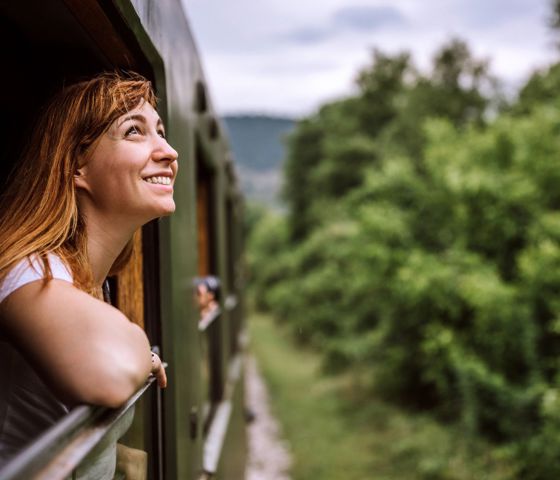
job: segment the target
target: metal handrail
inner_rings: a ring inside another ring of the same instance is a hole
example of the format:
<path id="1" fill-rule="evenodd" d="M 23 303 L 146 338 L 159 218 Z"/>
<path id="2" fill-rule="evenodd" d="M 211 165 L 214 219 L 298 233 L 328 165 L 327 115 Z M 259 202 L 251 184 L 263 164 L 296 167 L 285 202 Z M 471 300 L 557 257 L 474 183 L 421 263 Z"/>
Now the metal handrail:
<path id="1" fill-rule="evenodd" d="M 242 366 L 242 354 L 237 354 L 231 360 L 229 365 L 224 398 L 218 405 L 203 446 L 203 467 L 204 471 L 210 474 L 216 474 L 223 447 L 232 412 L 234 391 L 241 376 Z"/>
<path id="2" fill-rule="evenodd" d="M 35 441 L 21 451 L 0 470 L 0 480 L 62 480 L 71 476 L 72 472 L 95 447 L 103 440 L 116 424 L 135 404 L 154 381 L 155 377 L 151 376 L 143 386 L 121 407 L 117 409 L 112 409 L 96 406 L 82 405 L 77 407 L 46 431 Z"/>

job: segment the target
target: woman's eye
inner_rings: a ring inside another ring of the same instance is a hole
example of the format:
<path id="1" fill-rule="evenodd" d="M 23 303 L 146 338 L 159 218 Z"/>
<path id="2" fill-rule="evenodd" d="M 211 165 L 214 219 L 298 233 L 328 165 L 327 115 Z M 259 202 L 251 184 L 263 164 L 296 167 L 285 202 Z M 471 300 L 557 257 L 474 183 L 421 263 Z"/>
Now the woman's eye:
<path id="1" fill-rule="evenodd" d="M 132 126 L 128 128 L 125 133 L 125 136 L 128 136 L 141 133 L 140 129 L 136 126 Z"/>
<path id="2" fill-rule="evenodd" d="M 165 132 L 163 130 L 159 130 L 158 132 L 159 136 L 160 136 L 165 139 L 166 137 Z"/>

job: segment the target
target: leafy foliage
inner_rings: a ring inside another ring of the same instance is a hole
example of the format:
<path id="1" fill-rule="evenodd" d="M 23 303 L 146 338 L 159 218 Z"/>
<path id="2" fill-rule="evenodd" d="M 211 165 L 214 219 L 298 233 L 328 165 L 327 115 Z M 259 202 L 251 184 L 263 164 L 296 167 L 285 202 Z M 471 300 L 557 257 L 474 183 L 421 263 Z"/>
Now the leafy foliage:
<path id="1" fill-rule="evenodd" d="M 262 222 L 251 236 L 255 289 L 259 305 L 289 325 L 297 338 L 323 351 L 325 368 L 332 371 L 357 368 L 369 370 L 378 392 L 403 405 L 430 410 L 444 420 L 459 422 L 465 432 L 508 444 L 519 465 L 518 478 L 555 479 L 560 471 L 560 299 L 560 115 L 553 89 L 543 86 L 556 84 L 557 67 L 535 75 L 521 92 L 518 102 L 490 122 L 485 113 L 492 103 L 487 86 L 495 84 L 484 63 L 473 59 L 465 43 L 453 39 L 436 54 L 430 76 L 416 72 L 407 54 L 391 57 L 375 51 L 373 65 L 358 75 L 359 95 L 323 107 L 316 115 L 301 122 L 290 140 L 285 193 L 289 208 L 288 216 Z"/>

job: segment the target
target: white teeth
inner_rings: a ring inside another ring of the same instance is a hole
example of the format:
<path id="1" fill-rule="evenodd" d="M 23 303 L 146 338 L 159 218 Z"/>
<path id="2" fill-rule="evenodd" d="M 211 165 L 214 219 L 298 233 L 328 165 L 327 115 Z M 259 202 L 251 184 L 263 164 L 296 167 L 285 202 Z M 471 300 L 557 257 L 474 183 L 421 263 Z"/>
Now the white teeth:
<path id="1" fill-rule="evenodd" d="M 149 177 L 144 180 L 148 182 L 149 183 L 166 185 L 170 185 L 172 180 L 168 177 L 159 176 L 155 176 L 153 177 Z"/>

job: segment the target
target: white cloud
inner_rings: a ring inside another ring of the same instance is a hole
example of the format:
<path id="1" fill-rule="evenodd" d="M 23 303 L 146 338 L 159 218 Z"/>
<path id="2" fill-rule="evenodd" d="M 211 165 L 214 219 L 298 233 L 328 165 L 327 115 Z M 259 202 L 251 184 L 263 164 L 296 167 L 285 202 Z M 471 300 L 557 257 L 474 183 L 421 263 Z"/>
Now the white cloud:
<path id="1" fill-rule="evenodd" d="M 392 53 L 404 50 L 411 51 L 416 64 L 427 69 L 435 51 L 452 36 L 465 38 L 475 55 L 491 59 L 491 70 L 510 84 L 518 84 L 535 68 L 550 62 L 554 57 L 545 23 L 549 5 L 548 0 L 426 0 L 385 0 L 323 0 L 319 2 L 308 0 L 183 0 L 202 58 L 214 103 L 220 113 L 251 111 L 299 115 L 309 113 L 325 101 L 351 93 L 356 72 L 367 64 L 373 47 Z"/>

